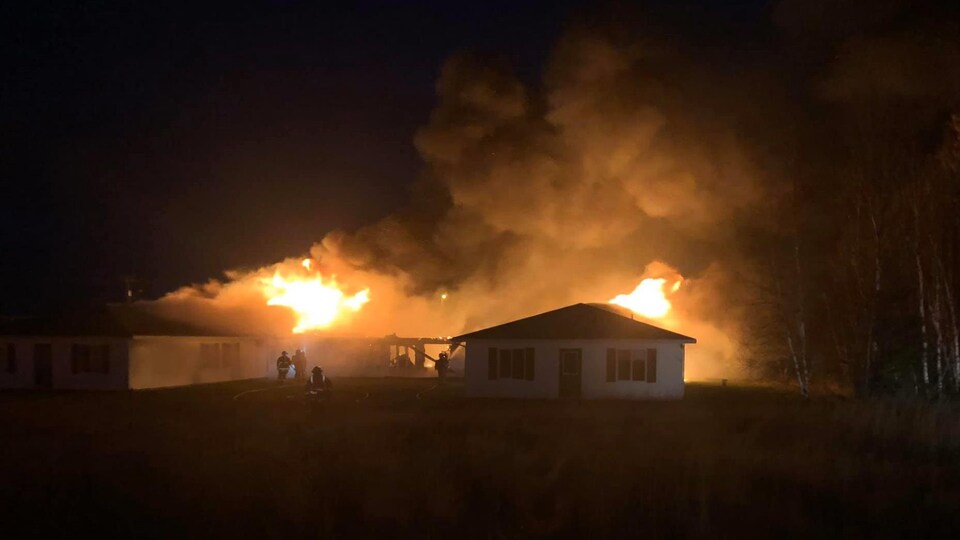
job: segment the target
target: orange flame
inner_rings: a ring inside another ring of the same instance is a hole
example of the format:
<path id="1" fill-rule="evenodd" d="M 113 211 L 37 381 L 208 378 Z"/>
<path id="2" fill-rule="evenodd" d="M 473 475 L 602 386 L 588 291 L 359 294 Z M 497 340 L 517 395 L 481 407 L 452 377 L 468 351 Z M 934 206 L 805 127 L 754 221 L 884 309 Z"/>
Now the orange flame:
<path id="1" fill-rule="evenodd" d="M 648 278 L 641 281 L 639 285 L 630 294 L 621 294 L 611 299 L 610 303 L 625 307 L 644 317 L 654 319 L 662 318 L 668 314 L 672 308 L 671 302 L 667 299 L 667 295 L 664 291 L 664 286 L 667 280 L 663 278 Z M 671 287 L 671 294 L 676 292 L 681 287 L 681 280 L 677 280 Z"/>
<path id="2" fill-rule="evenodd" d="M 318 273 L 309 278 L 284 277 L 277 270 L 272 279 L 262 279 L 263 293 L 267 298 L 267 305 L 276 305 L 289 307 L 297 316 L 297 322 L 291 332 L 302 333 L 306 331 L 328 328 L 349 312 L 358 312 L 369 300 L 369 289 L 365 289 L 350 296 L 346 295 L 333 277 L 326 280 Z M 312 265 L 311 259 L 304 259 L 301 266 L 310 271 Z"/>

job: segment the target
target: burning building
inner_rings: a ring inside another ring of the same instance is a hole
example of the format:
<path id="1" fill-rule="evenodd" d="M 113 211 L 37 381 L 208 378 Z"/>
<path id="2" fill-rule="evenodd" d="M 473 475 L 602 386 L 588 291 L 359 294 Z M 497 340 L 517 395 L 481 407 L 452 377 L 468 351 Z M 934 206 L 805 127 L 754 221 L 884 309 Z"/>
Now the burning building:
<path id="1" fill-rule="evenodd" d="M 268 345 L 262 338 L 250 335 L 239 335 L 164 318 L 130 305 L 109 305 L 98 309 L 49 317 L 11 321 L 0 327 L 0 388 L 141 389 L 219 382 L 264 377 L 270 368 Z"/>
<path id="2" fill-rule="evenodd" d="M 611 305 L 581 303 L 455 337 L 452 341 L 466 344 L 465 378 L 466 394 L 471 397 L 677 399 L 684 395 L 684 356 L 686 344 L 696 343 L 696 339 L 635 320 L 631 311 Z"/>
<path id="3" fill-rule="evenodd" d="M 266 332 L 239 332 L 230 324 L 205 326 L 168 317 L 152 309 L 152 303 L 137 304 L 113 304 L 94 309 L 51 316 L 8 321 L 0 325 L 0 388 L 74 389 L 95 390 L 145 389 L 276 377 L 275 361 L 281 350 L 304 350 L 307 357 L 306 371 L 317 364 L 340 376 L 400 374 L 406 376 L 425 376 L 431 374 L 433 361 L 440 350 L 447 350 L 450 341 L 440 338 L 367 337 L 332 335 L 300 329 L 277 334 Z M 324 308 L 314 305 L 307 311 L 315 317 Z"/>

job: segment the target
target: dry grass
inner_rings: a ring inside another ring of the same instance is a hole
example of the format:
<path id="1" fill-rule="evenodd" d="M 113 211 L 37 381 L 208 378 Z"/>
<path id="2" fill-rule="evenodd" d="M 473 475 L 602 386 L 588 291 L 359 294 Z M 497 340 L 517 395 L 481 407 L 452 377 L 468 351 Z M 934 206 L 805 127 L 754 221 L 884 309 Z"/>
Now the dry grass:
<path id="1" fill-rule="evenodd" d="M 687 398 L 679 402 L 543 402 L 462 400 L 456 384 L 415 397 L 434 380 L 338 380 L 338 398 L 326 409 L 313 409 L 285 396 L 297 393 L 294 388 L 255 393 L 233 402 L 231 396 L 260 382 L 152 392 L 89 394 L 0 393 L 0 418 L 6 434 L 1 470 L 4 522 L 32 534 L 95 532 L 102 535 L 286 537 L 317 532 L 329 537 L 354 537 L 380 533 L 388 537 L 479 538 L 617 536 L 683 537 L 712 536 L 928 536 L 955 531 L 960 523 L 960 412 L 953 406 L 823 399 L 805 403 L 784 392 L 760 388 L 689 386 Z M 356 403 L 365 391 L 372 397 Z"/>

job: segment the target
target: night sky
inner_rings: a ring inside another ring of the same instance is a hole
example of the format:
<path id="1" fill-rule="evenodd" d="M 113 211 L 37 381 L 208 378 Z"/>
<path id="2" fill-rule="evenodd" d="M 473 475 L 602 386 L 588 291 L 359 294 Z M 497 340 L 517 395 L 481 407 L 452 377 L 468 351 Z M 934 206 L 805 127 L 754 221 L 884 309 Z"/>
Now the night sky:
<path id="1" fill-rule="evenodd" d="M 311 2 L 268 2 L 246 7 L 119 7 L 97 2 L 55 3 L 9 3 L 0 9 L 0 52 L 4 66 L 0 114 L 4 137 L 0 169 L 3 178 L 0 241 L 2 260 L 0 315 L 38 313 L 60 306 L 120 300 L 123 293 L 122 276 L 133 275 L 147 281 L 147 295 L 154 297 L 183 284 L 219 277 L 224 269 L 262 265 L 304 252 L 332 228 L 354 229 L 406 205 L 409 186 L 423 171 L 412 140 L 416 130 L 427 122 L 435 100 L 434 85 L 443 60 L 456 51 L 479 50 L 504 56 L 532 84 L 565 24 L 583 8 L 583 2 L 494 2 L 462 6 L 455 2 L 377 3 L 323 7 Z M 763 18 L 766 2 L 695 2 L 665 11 L 682 20 L 692 12 L 689 35 L 705 34 L 721 24 Z"/>

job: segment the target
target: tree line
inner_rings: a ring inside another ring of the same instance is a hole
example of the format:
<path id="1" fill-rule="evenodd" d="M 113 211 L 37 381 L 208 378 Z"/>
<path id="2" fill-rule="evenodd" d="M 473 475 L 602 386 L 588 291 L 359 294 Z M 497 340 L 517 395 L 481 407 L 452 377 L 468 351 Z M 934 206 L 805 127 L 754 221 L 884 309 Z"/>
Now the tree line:
<path id="1" fill-rule="evenodd" d="M 867 104 L 845 109 L 830 126 L 830 139 L 813 146 L 816 157 L 799 150 L 787 165 L 790 179 L 778 201 L 764 210 L 776 226 L 762 232 L 745 230 L 744 250 L 746 311 L 743 340 L 750 366 L 765 376 L 793 381 L 805 397 L 817 386 L 836 386 L 863 396 L 907 395 L 936 400 L 960 397 L 960 176 L 960 114 L 932 110 L 921 123 L 916 118 L 924 113 L 912 104 Z"/>

